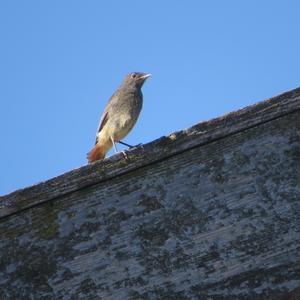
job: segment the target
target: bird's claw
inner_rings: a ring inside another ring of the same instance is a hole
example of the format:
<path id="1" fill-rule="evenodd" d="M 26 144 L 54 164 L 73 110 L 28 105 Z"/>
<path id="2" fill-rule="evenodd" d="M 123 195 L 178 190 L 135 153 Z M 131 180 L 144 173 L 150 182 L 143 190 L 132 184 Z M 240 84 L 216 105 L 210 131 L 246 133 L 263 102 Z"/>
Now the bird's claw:
<path id="1" fill-rule="evenodd" d="M 128 156 L 126 152 L 125 151 L 121 151 L 122 154 L 126 160 L 128 160 Z"/>
<path id="2" fill-rule="evenodd" d="M 136 148 L 142 146 L 142 143 L 140 143 L 136 145 L 131 145 L 121 141 L 119 141 L 117 142 L 125 146 L 126 146 L 130 149 Z"/>
<path id="3" fill-rule="evenodd" d="M 129 147 L 129 149 L 137 148 L 143 146 L 142 142 L 141 144 L 140 142 L 139 144 Z"/>

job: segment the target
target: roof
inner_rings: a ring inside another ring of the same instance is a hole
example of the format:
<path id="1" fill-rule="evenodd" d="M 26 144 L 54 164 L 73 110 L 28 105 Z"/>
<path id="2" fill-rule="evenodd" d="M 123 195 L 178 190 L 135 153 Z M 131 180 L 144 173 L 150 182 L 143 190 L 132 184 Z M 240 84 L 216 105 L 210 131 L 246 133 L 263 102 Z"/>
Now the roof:
<path id="1" fill-rule="evenodd" d="M 179 131 L 155 140 L 140 147 L 129 150 L 126 160 L 121 153 L 97 162 L 84 166 L 48 180 L 26 188 L 18 190 L 0 198 L 0 218 L 3 218 L 46 202 L 54 200 L 62 196 L 99 183 L 124 174 L 145 166 L 165 159 L 172 156 L 179 154 L 192 148 L 201 146 L 237 133 L 292 113 L 300 109 L 300 87 L 280 95 L 255 104 L 239 110 L 211 120 L 199 123 L 185 130 Z"/>

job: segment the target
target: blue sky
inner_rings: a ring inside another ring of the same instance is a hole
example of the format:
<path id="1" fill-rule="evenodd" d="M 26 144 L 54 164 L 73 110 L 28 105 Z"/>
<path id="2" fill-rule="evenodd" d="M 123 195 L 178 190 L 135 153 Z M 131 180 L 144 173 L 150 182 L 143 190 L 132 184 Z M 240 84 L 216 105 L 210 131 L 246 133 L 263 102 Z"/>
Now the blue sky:
<path id="1" fill-rule="evenodd" d="M 144 84 L 144 106 L 137 124 L 124 141 L 132 144 L 145 143 L 175 131 L 185 129 L 199 122 L 213 118 L 299 86 L 300 54 L 300 1 L 257 0 L 245 1 L 202 1 L 198 0 L 182 1 L 144 1 L 54 0 L 48 1 L 32 0 L 20 1 L 0 0 L 0 35 L 1 39 L 0 56 L 0 132 L 1 136 L 0 159 L 0 195 L 45 180 L 86 164 L 86 154 L 94 144 L 95 134 L 101 114 L 109 98 L 128 72 L 135 71 L 149 72 L 154 75 Z"/>

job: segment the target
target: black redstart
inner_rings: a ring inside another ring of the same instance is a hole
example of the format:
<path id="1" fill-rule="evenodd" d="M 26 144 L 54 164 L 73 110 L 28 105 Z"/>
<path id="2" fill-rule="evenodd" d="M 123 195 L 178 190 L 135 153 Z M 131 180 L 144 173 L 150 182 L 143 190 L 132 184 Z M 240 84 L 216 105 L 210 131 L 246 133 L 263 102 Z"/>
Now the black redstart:
<path id="1" fill-rule="evenodd" d="M 141 89 L 146 80 L 151 74 L 135 72 L 126 76 L 122 84 L 111 97 L 105 109 L 100 121 L 96 136 L 96 140 L 94 148 L 89 152 L 87 156 L 89 163 L 103 159 L 111 147 L 113 144 L 116 150 L 115 142 L 120 142 L 131 130 L 135 124 L 139 116 L 143 102 L 143 97 Z"/>

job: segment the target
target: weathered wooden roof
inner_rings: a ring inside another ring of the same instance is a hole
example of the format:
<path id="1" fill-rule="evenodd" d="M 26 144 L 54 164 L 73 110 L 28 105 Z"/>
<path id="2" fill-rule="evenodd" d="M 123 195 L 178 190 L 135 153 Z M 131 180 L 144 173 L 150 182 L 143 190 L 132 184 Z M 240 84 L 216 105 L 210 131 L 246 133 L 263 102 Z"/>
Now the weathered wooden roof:
<path id="1" fill-rule="evenodd" d="M 300 187 L 300 87 L 278 96 L 215 119 L 200 123 L 186 130 L 176 132 L 129 151 L 127 160 L 120 154 L 80 168 L 36 185 L 15 192 L 0 198 L 0 297 L 20 299 L 201 299 L 277 299 L 284 295 L 288 299 L 299 296 L 300 278 L 300 223 L 299 219 Z"/>
<path id="2" fill-rule="evenodd" d="M 203 145 L 216 140 L 275 119 L 300 109 L 300 87 L 273 98 L 260 102 L 242 109 L 211 120 L 199 123 L 188 129 L 173 133 L 168 136 L 164 136 L 140 147 L 132 150 L 128 152 L 128 160 L 124 160 L 123 154 L 114 155 L 102 161 L 76 169 L 36 185 L 23 189 L 18 190 L 6 196 L 0 197 L 1 203 L 0 217 L 6 216 L 41 203 L 98 183 L 123 174 L 147 165 L 167 158 L 192 148 Z"/>

